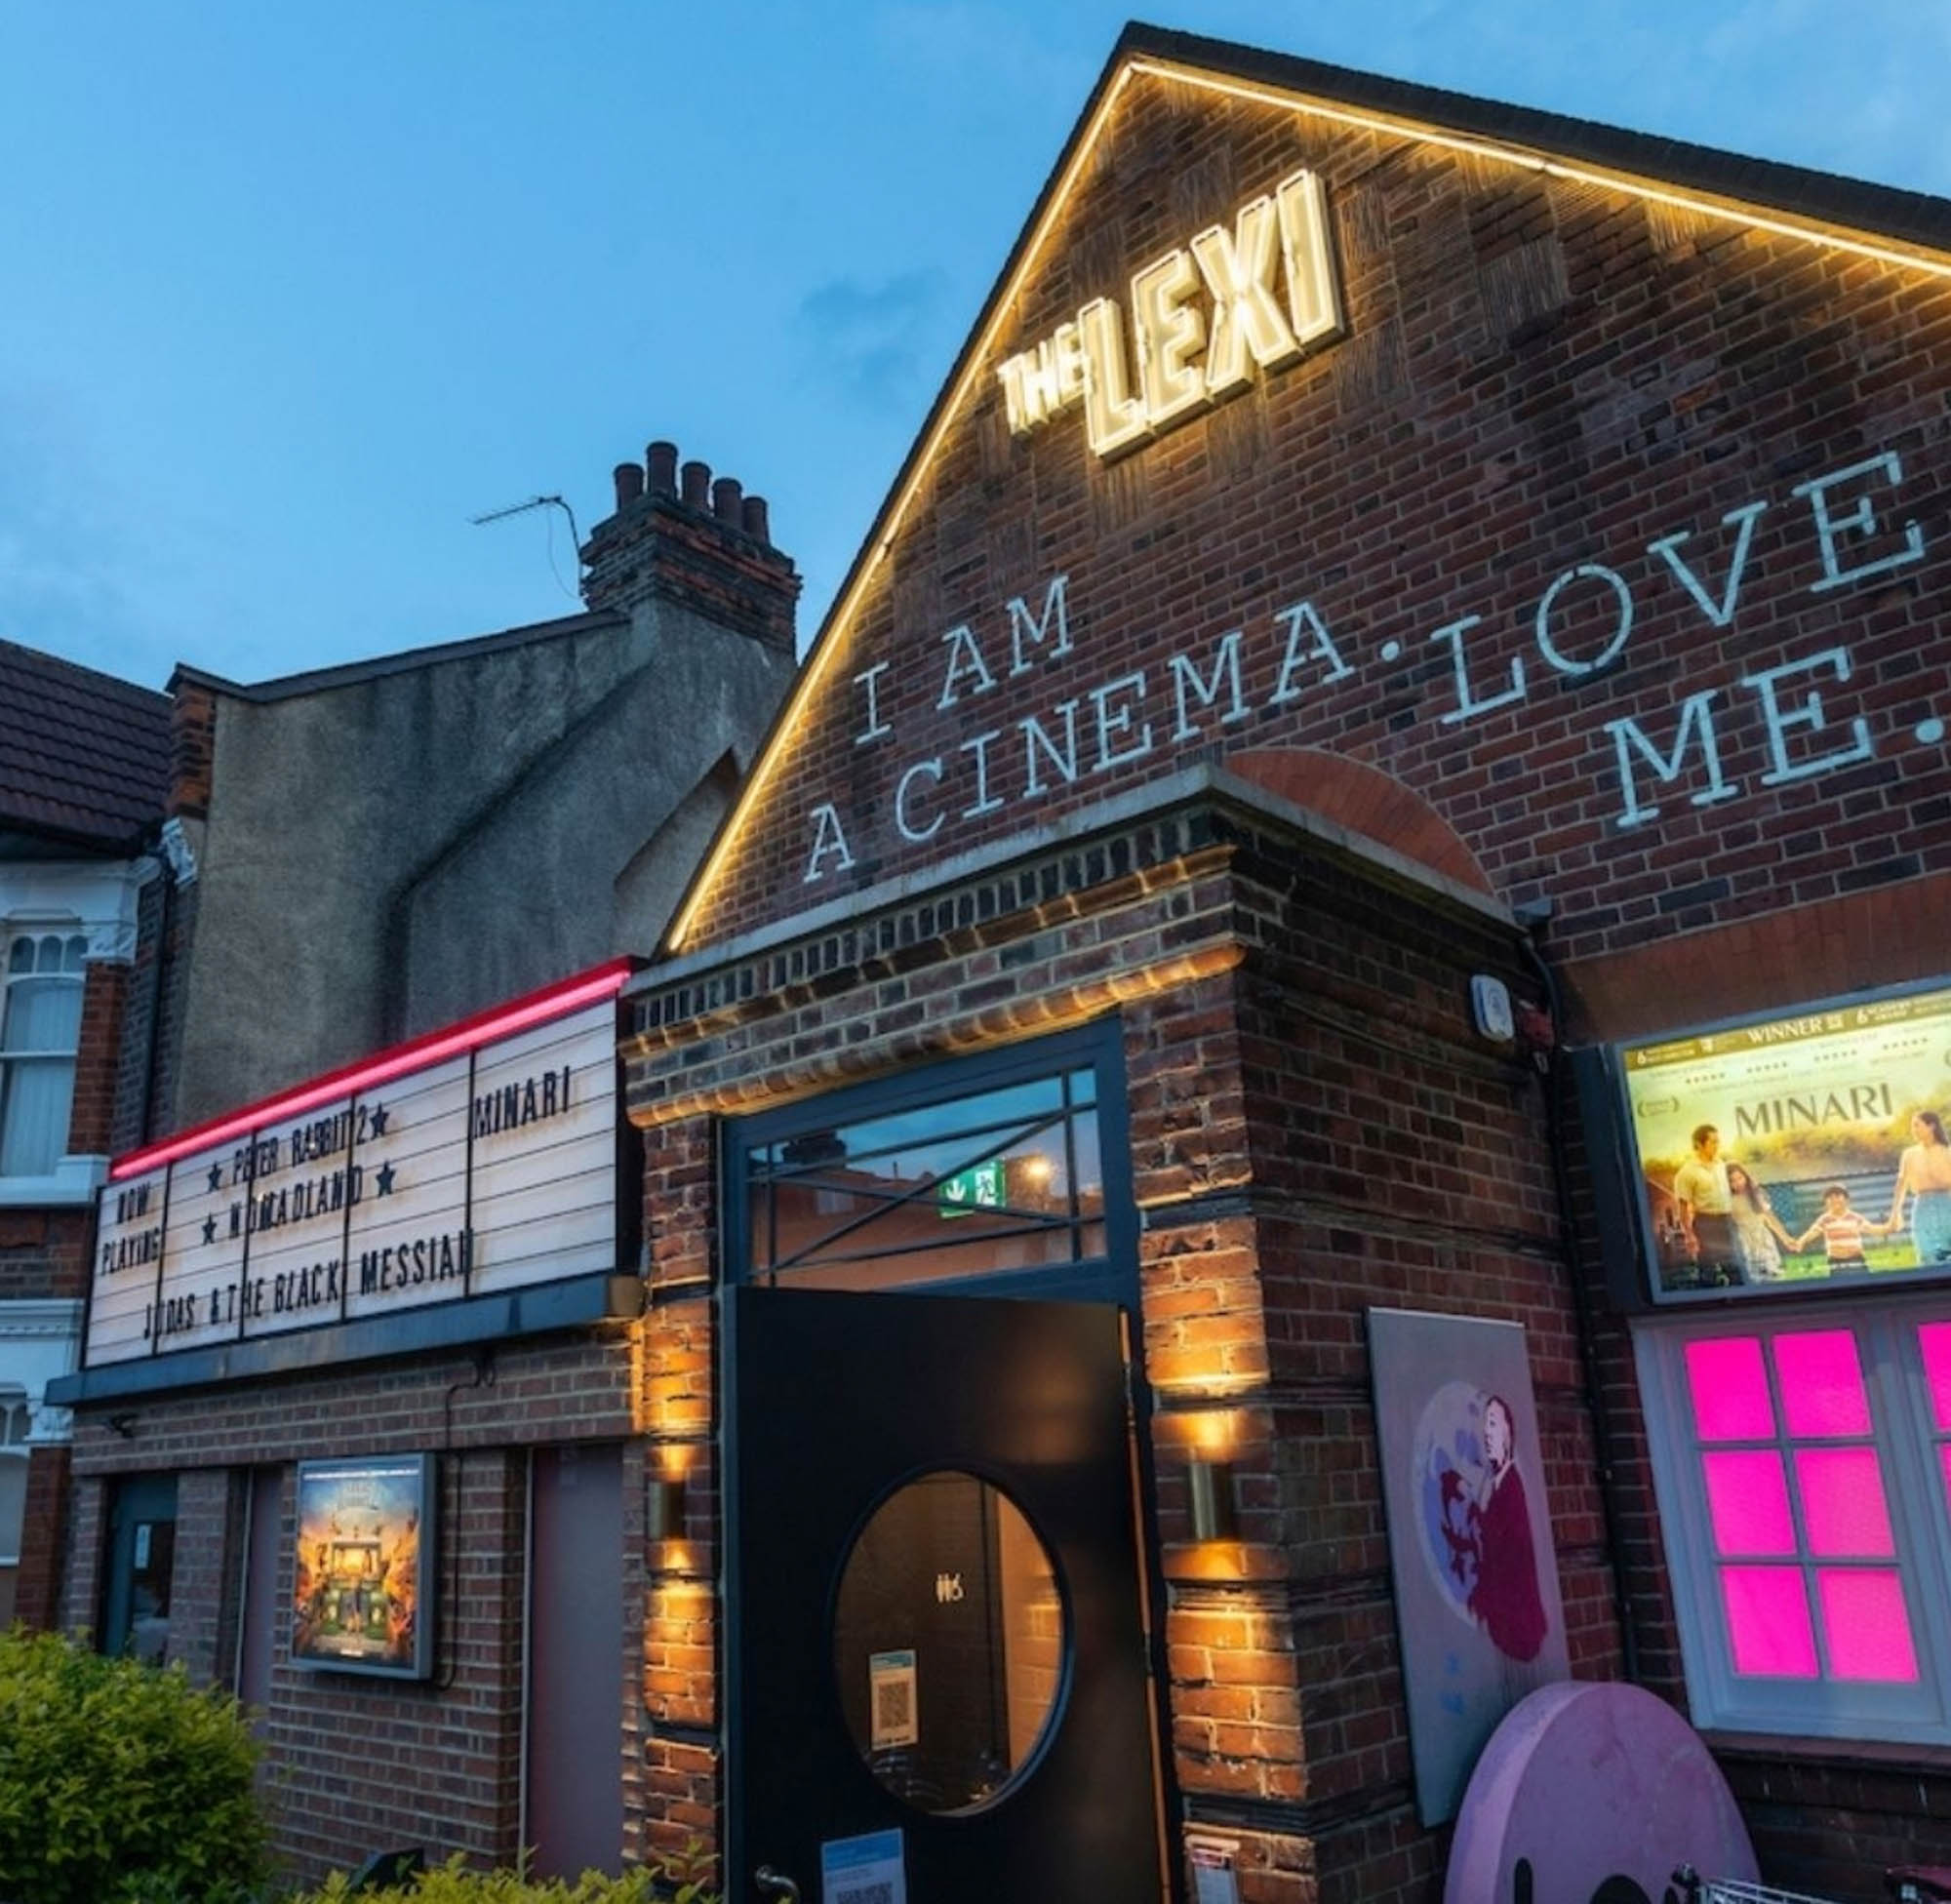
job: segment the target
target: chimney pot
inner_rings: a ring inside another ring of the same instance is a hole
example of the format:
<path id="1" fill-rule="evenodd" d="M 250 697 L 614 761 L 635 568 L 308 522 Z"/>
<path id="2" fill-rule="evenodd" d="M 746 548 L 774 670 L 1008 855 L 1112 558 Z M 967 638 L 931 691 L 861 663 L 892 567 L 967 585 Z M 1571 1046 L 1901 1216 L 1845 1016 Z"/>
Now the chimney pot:
<path id="1" fill-rule="evenodd" d="M 674 443 L 658 440 L 651 443 L 647 450 L 648 488 L 654 496 L 675 495 L 677 487 L 678 449 Z"/>
<path id="2" fill-rule="evenodd" d="M 767 499 L 757 496 L 745 496 L 742 500 L 742 527 L 745 534 L 770 546 L 769 512 Z"/>
<path id="3" fill-rule="evenodd" d="M 712 508 L 715 515 L 721 520 L 737 527 L 741 521 L 742 485 L 736 479 L 724 476 L 712 485 Z"/>
<path id="4" fill-rule="evenodd" d="M 645 486 L 645 473 L 642 467 L 633 462 L 617 464 L 614 471 L 617 509 L 620 510 L 641 498 Z"/>
<path id="5" fill-rule="evenodd" d="M 701 509 L 708 506 L 708 493 L 711 477 L 709 465 L 700 460 L 691 460 L 683 465 L 681 473 L 683 502 Z"/>

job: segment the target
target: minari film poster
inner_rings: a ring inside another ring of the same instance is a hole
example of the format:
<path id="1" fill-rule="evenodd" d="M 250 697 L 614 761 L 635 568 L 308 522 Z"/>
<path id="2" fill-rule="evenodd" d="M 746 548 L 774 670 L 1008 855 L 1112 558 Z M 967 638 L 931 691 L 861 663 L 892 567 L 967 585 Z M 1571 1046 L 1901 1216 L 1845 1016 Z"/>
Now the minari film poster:
<path id="1" fill-rule="evenodd" d="M 1951 1270 L 1951 991 L 1943 989 L 1832 1005 L 1620 1051 L 1644 1228 L 1657 1294 L 1739 1290 Z"/>

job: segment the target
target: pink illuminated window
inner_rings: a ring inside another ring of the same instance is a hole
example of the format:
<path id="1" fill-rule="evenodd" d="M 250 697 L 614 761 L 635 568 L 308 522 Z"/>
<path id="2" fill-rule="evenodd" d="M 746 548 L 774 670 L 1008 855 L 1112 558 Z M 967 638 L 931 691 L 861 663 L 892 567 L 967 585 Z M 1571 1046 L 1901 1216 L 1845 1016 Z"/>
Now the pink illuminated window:
<path id="1" fill-rule="evenodd" d="M 1870 1414 L 1854 1334 L 1849 1330 L 1831 1329 L 1777 1335 L 1772 1344 L 1789 1435 L 1795 1438 L 1869 1435 Z"/>
<path id="2" fill-rule="evenodd" d="M 1795 1556 L 1797 1547 L 1782 1459 L 1776 1450 L 1714 1451 L 1701 1456 L 1717 1552 L 1728 1557 L 1762 1555 Z"/>
<path id="3" fill-rule="evenodd" d="M 1812 1553 L 1827 1558 L 1890 1558 L 1895 1551 L 1877 1452 L 1872 1446 L 1801 1448 L 1795 1452 L 1795 1466 Z"/>
<path id="4" fill-rule="evenodd" d="M 1842 1681 L 1909 1683 L 1918 1680 L 1919 1671 L 1898 1572 L 1891 1568 L 1859 1569 L 1825 1567 L 1817 1570 L 1817 1588 L 1828 1644 L 1831 1677 Z"/>
<path id="5" fill-rule="evenodd" d="M 1689 1343 L 1686 1350 L 1688 1373 L 1699 1440 L 1706 1442 L 1760 1439 L 1773 1436 L 1774 1422 L 1759 1337 L 1710 1338 Z"/>
<path id="6" fill-rule="evenodd" d="M 1951 1323 L 1930 1323 L 1917 1329 L 1917 1337 L 1927 1380 L 1935 1429 L 1941 1433 L 1951 1433 Z"/>
<path id="7" fill-rule="evenodd" d="M 1721 1568 L 1721 1585 L 1735 1673 L 1746 1675 L 1814 1679 L 1818 1668 L 1805 1579 L 1801 1568 L 1741 1566 Z"/>
<path id="8" fill-rule="evenodd" d="M 1684 1346 L 1696 1460 L 1710 1524 L 1727 1663 L 1737 1680 L 1820 1680 L 1881 1685 L 1908 1685 L 1920 1679 L 1916 1645 L 1902 1578 L 1894 1567 L 1897 1546 L 1857 1331 L 1853 1328 L 1791 1329 L 1694 1339 Z M 1940 1424 L 1951 1420 L 1951 1329 L 1928 1344 L 1919 1333 Z M 1951 1489 L 1951 1440 L 1945 1441 L 1941 1470 Z"/>

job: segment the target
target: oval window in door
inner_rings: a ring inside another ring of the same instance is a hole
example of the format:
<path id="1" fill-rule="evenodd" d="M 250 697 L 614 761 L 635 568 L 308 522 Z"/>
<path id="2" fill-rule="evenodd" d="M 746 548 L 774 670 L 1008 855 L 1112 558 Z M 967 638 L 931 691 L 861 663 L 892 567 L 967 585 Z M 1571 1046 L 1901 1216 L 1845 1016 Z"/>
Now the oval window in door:
<path id="1" fill-rule="evenodd" d="M 842 1709 L 857 1751 L 881 1786 L 902 1801 L 928 1812 L 956 1812 L 993 1804 L 1020 1779 L 1034 1760 L 1055 1715 L 1068 1644 L 1066 1616 L 1052 1557 L 1015 1502 L 994 1484 L 964 1472 L 943 1470 L 909 1481 L 886 1498 L 863 1526 L 844 1565 L 835 1607 L 833 1650 Z"/>

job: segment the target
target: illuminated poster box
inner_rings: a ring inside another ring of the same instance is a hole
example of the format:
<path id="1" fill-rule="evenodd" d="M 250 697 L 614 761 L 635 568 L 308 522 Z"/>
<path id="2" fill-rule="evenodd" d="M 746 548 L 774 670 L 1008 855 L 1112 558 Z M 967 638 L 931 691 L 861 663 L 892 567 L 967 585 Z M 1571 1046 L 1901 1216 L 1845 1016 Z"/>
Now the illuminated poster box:
<path id="1" fill-rule="evenodd" d="M 1854 999 L 1619 1051 L 1646 1248 L 1656 1297 L 1808 1288 L 1951 1272 L 1951 990 Z"/>
<path id="2" fill-rule="evenodd" d="M 426 1454 L 299 1463 L 291 1660 L 299 1667 L 415 1679 L 429 1678 L 432 1665 L 432 1610 L 427 1592 L 433 1581 L 434 1460 Z"/>

